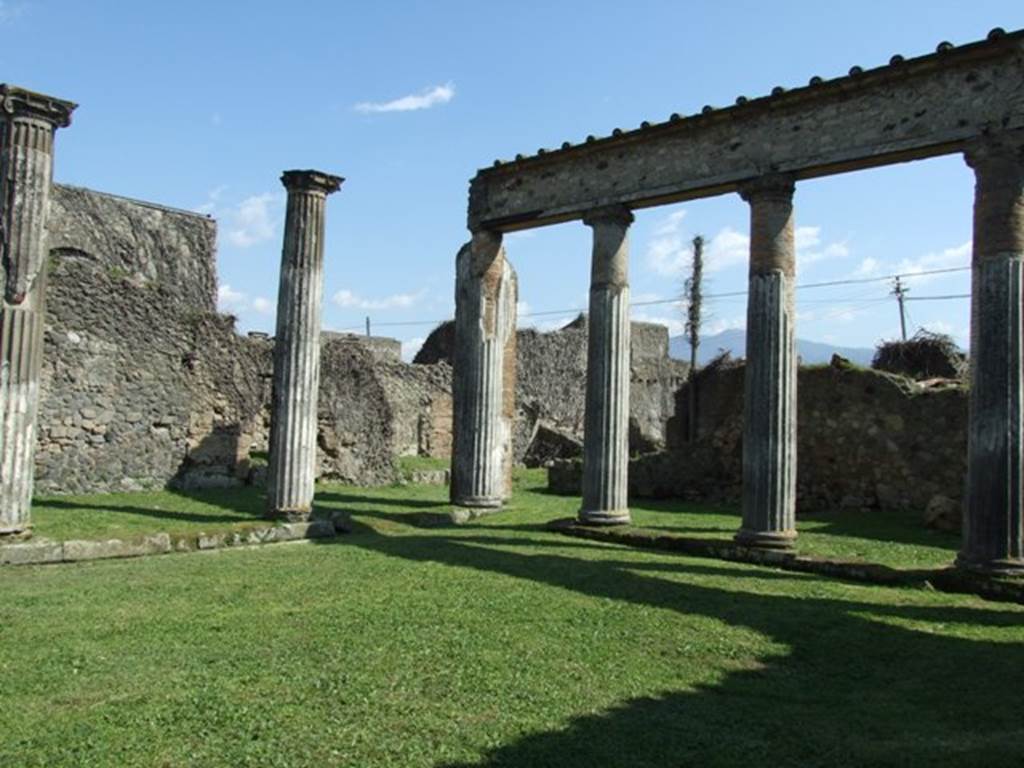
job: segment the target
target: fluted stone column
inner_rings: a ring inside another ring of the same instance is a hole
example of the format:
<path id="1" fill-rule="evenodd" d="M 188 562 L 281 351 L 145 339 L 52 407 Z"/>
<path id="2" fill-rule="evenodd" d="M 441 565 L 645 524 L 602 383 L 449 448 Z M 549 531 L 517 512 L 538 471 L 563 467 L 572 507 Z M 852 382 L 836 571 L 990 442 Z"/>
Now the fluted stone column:
<path id="1" fill-rule="evenodd" d="M 453 385 L 453 443 L 450 493 L 452 504 L 480 508 L 498 508 L 511 495 L 512 435 L 515 411 L 517 279 L 506 258 L 500 233 L 476 232 L 458 253 L 456 267 L 456 304 Z"/>
<path id="2" fill-rule="evenodd" d="M 745 184 L 739 192 L 751 207 L 749 285 L 746 342 L 745 393 L 743 447 L 743 522 L 736 541 L 749 546 L 772 548 L 789 548 L 796 538 L 795 509 L 797 399 L 797 362 L 794 343 L 795 303 L 794 295 L 795 255 L 793 204 L 794 182 L 788 176 L 770 176 Z"/>
<path id="3" fill-rule="evenodd" d="M 630 522 L 628 503 L 628 447 L 630 384 L 630 332 L 628 266 L 628 229 L 634 218 L 628 209 L 619 207 L 595 211 L 584 218 L 584 223 L 593 229 L 593 248 L 588 320 L 588 348 L 584 432 L 582 504 L 579 514 L 579 521 L 589 524 L 622 524 Z"/>
<path id="4" fill-rule="evenodd" d="M 47 259 L 46 227 L 52 178 L 53 141 L 56 128 L 68 126 L 75 104 L 6 85 L 0 85 L 0 269 L 0 286 L 3 292 L 0 319 L 0 537 L 28 533 L 31 526 L 31 505 L 45 307 L 45 291 Z"/>
<path id="5" fill-rule="evenodd" d="M 1024 256 L 1024 132 L 982 140 L 968 149 L 966 158 L 976 175 L 972 272 L 969 427 L 968 438 L 968 485 L 964 511 L 963 544 L 957 564 L 968 569 L 1000 573 L 1024 573 L 1024 512 L 1021 507 L 1024 460 L 1022 441 L 1024 398 L 1022 391 L 1022 299 L 1022 260 Z"/>
<path id="6" fill-rule="evenodd" d="M 275 342 L 267 508 L 268 517 L 297 521 L 308 519 L 312 510 L 317 461 L 317 405 L 320 365 L 320 341 L 323 283 L 324 218 L 326 196 L 340 189 L 343 179 L 316 171 L 286 171 L 281 178 L 288 196 L 279 286 Z"/>

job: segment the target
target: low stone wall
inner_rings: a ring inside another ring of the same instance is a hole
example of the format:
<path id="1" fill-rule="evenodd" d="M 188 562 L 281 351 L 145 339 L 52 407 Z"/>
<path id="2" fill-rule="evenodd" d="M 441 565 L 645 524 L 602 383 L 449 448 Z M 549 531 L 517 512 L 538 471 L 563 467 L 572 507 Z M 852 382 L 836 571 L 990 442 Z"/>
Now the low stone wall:
<path id="1" fill-rule="evenodd" d="M 843 365 L 800 369 L 798 377 L 798 512 L 838 507 L 924 509 L 944 499 L 944 506 L 957 506 L 962 497 L 966 474 L 967 390 L 955 382 L 927 387 L 895 375 Z M 639 457 L 630 463 L 630 490 L 635 495 L 736 501 L 740 498 L 742 477 L 742 416 L 744 367 L 740 365 L 701 379 L 699 393 L 698 441 L 686 443 L 686 386 L 679 390 L 677 416 L 669 422 L 668 451 Z M 579 462 L 563 462 L 548 475 L 551 487 L 559 492 L 579 493 Z"/>

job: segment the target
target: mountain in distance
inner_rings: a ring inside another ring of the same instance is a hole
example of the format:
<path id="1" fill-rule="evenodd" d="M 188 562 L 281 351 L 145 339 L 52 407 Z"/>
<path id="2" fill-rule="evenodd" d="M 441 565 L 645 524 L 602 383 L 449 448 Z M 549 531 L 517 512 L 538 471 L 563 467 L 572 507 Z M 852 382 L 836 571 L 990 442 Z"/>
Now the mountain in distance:
<path id="1" fill-rule="evenodd" d="M 869 367 L 875 353 L 873 348 L 841 347 L 827 343 L 806 340 L 796 339 L 797 353 L 803 364 L 829 363 L 833 354 L 838 354 L 856 364 Z M 722 350 L 726 350 L 735 358 L 745 357 L 746 343 L 746 334 L 744 329 L 731 329 L 701 339 L 698 355 L 698 365 L 705 365 Z M 672 358 L 688 361 L 690 354 L 689 343 L 684 335 L 670 337 L 669 353 Z"/>

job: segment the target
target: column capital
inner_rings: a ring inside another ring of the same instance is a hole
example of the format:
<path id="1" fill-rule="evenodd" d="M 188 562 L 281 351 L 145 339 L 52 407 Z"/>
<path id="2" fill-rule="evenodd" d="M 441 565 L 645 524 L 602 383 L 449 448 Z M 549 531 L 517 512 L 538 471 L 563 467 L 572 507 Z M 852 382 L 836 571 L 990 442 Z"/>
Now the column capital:
<path id="1" fill-rule="evenodd" d="M 593 209 L 584 214 L 582 218 L 583 223 L 588 226 L 593 226 L 596 224 L 618 224 L 626 228 L 634 222 L 634 216 L 630 209 L 625 206 L 618 205 Z"/>
<path id="2" fill-rule="evenodd" d="M 742 183 L 738 186 L 739 195 L 748 203 L 757 201 L 768 200 L 790 201 L 795 191 L 795 177 L 790 174 L 776 173 L 762 176 Z"/>
<path id="3" fill-rule="evenodd" d="M 1013 131 L 985 135 L 966 143 L 964 151 L 964 158 L 967 165 L 977 171 L 981 170 L 998 169 L 1002 167 L 1009 169 L 1024 166 L 1024 131 Z"/>
<path id="4" fill-rule="evenodd" d="M 289 192 L 309 192 L 320 193 L 326 196 L 339 190 L 345 178 L 331 175 L 317 170 L 289 170 L 282 173 L 281 182 Z"/>
<path id="5" fill-rule="evenodd" d="M 19 117 L 46 121 L 56 128 L 69 126 L 71 119 L 71 115 L 77 104 L 7 84 L 0 84 L 0 114 L 8 119 Z"/>

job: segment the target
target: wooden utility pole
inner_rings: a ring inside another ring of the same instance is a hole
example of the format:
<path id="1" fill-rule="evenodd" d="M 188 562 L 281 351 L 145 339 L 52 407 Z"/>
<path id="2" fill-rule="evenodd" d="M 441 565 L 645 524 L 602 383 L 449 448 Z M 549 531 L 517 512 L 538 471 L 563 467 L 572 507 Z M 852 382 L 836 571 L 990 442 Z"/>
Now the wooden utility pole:
<path id="1" fill-rule="evenodd" d="M 896 276 L 892 293 L 897 299 L 899 307 L 902 341 L 907 342 L 905 311 L 905 295 L 908 289 L 902 285 L 900 276 Z"/>

